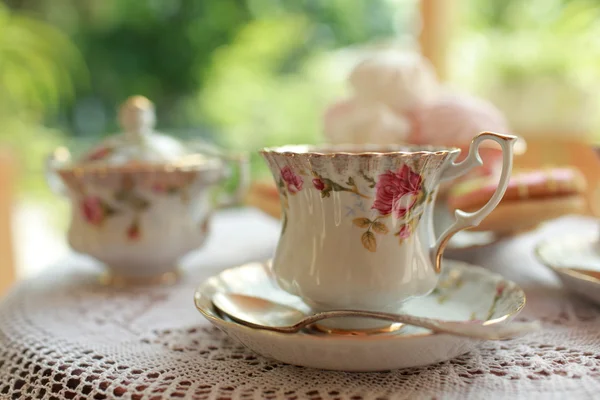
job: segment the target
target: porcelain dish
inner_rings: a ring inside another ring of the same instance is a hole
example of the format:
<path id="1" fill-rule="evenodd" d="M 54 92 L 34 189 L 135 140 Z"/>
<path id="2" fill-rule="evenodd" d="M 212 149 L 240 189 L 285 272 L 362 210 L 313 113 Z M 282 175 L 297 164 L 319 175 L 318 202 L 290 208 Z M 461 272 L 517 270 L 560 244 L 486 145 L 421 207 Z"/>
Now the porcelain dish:
<path id="1" fill-rule="evenodd" d="M 535 251 L 539 261 L 555 272 L 565 287 L 571 291 L 600 305 L 600 242 L 596 234 L 579 235 L 574 234 L 569 236 L 548 239 L 538 244 Z"/>
<path id="2" fill-rule="evenodd" d="M 153 104 L 146 98 L 134 96 L 122 105 L 119 116 L 123 132 L 108 137 L 81 155 L 72 155 L 66 147 L 57 148 L 47 160 L 47 180 L 52 189 L 69 200 L 71 204 L 71 221 L 68 233 L 68 242 L 75 251 L 89 255 L 105 264 L 114 280 L 137 282 L 159 279 L 164 276 L 172 277 L 176 271 L 178 260 L 186 254 L 202 245 L 209 231 L 210 218 L 215 205 L 213 192 L 232 174 L 234 167 L 239 170 L 238 187 L 233 197 L 241 197 L 249 174 L 247 158 L 243 156 L 231 157 L 211 146 L 184 142 L 154 130 L 155 118 Z"/>
<path id="3" fill-rule="evenodd" d="M 256 262 L 225 270 L 202 283 L 195 292 L 195 304 L 200 313 L 213 324 L 257 354 L 286 363 L 315 368 L 346 371 L 379 371 L 426 365 L 444 361 L 468 352 L 482 341 L 468 338 L 435 333 L 425 329 L 406 326 L 392 333 L 353 335 L 328 334 L 312 330 L 303 331 L 296 334 L 279 333 L 247 327 L 223 317 L 214 309 L 211 298 L 218 292 L 246 294 L 265 298 L 295 307 L 309 314 L 310 308 L 299 298 L 280 289 L 273 278 L 270 262 Z M 507 322 L 516 316 L 525 305 L 525 294 L 516 284 L 483 268 L 455 261 L 444 260 L 440 282 L 431 294 L 408 301 L 403 307 L 403 311 L 416 315 L 472 324 L 493 324 Z"/>

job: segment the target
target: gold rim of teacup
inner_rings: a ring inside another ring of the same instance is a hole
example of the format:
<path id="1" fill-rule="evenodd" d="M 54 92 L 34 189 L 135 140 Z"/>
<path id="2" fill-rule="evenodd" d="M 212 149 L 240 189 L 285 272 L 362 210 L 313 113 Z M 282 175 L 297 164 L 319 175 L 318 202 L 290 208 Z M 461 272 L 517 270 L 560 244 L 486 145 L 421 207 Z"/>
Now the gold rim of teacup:
<path id="1" fill-rule="evenodd" d="M 379 157 L 405 155 L 443 155 L 461 152 L 459 147 L 451 146 L 411 145 L 413 144 L 401 145 L 387 145 L 365 144 L 360 145 L 352 144 L 311 145 L 307 144 L 299 144 L 295 145 L 290 145 L 271 147 L 265 147 L 258 152 L 261 154 L 272 154 L 286 156 L 332 157 L 347 156 L 372 157 Z"/>
<path id="2" fill-rule="evenodd" d="M 313 157 L 328 157 L 356 155 L 357 156 L 377 156 L 419 154 L 432 154 L 439 155 L 464 151 L 466 147 L 462 148 L 455 146 L 442 146 L 430 145 L 404 144 L 381 145 L 369 143 L 363 144 L 349 144 L 323 144 L 319 145 L 301 144 L 267 147 L 263 148 L 258 152 L 261 154 L 274 154 L 290 156 L 300 156 L 305 155 Z M 520 155 L 524 153 L 526 148 L 526 143 L 520 136 L 517 143 L 521 146 L 517 146 L 515 150 L 515 155 Z M 486 141 L 480 144 L 480 148 L 496 148 L 494 143 L 489 143 Z"/>

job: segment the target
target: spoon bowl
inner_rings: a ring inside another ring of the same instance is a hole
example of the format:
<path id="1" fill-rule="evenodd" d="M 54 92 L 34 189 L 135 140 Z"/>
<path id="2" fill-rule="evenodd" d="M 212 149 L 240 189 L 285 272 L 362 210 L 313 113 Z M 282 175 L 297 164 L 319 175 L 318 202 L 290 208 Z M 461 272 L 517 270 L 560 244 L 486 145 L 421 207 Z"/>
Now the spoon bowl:
<path id="1" fill-rule="evenodd" d="M 231 293 L 216 293 L 212 300 L 214 306 L 222 313 L 226 315 L 231 319 L 239 323 L 258 328 L 264 327 L 277 328 L 292 333 L 303 328 L 301 327 L 295 330 L 289 328 L 294 327 L 298 322 L 303 320 L 308 316 L 303 312 L 290 306 L 274 302 L 261 298 L 257 297 Z"/>

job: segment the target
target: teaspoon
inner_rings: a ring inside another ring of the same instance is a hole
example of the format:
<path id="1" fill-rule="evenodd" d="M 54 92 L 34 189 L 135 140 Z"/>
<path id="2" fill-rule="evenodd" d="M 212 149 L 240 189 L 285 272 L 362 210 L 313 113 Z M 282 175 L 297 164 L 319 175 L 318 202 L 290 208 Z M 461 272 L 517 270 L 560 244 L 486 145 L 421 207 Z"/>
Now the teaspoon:
<path id="1" fill-rule="evenodd" d="M 221 312 L 237 322 L 252 328 L 267 330 L 283 333 L 295 333 L 308 326 L 325 319 L 347 317 L 360 317 L 383 320 L 415 326 L 431 330 L 435 332 L 480 339 L 493 340 L 503 340 L 537 330 L 541 327 L 537 321 L 524 323 L 497 324 L 482 325 L 477 323 L 453 322 L 405 314 L 398 314 L 379 312 L 351 310 L 340 310 L 323 312 L 309 315 L 293 307 L 257 297 L 231 293 L 216 293 L 212 299 L 213 305 Z"/>

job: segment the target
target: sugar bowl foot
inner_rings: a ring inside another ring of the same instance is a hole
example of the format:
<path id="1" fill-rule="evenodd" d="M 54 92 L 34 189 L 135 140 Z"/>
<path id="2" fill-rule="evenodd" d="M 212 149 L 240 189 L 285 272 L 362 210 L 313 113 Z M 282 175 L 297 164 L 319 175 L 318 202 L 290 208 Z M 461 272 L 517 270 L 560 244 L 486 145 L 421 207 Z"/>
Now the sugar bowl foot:
<path id="1" fill-rule="evenodd" d="M 181 272 L 178 268 L 174 270 L 156 275 L 144 276 L 134 276 L 121 274 L 110 270 L 101 275 L 100 282 L 104 285 L 118 288 L 138 286 L 152 286 L 159 285 L 168 286 L 177 283 L 181 276 Z"/>

